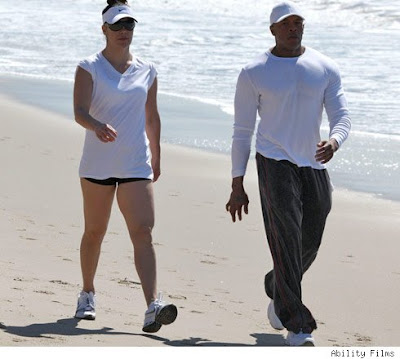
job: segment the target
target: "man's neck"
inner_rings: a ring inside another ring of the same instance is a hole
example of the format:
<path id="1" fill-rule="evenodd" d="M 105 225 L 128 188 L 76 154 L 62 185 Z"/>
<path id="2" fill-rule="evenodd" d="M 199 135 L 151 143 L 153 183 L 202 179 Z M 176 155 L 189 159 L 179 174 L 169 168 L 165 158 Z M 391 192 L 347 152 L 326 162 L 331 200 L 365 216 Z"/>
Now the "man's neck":
<path id="1" fill-rule="evenodd" d="M 293 49 L 289 49 L 278 46 L 275 46 L 271 51 L 272 54 L 278 57 L 297 57 L 301 56 L 304 52 L 305 51 L 305 47 L 303 46 L 298 47 L 300 48 Z"/>

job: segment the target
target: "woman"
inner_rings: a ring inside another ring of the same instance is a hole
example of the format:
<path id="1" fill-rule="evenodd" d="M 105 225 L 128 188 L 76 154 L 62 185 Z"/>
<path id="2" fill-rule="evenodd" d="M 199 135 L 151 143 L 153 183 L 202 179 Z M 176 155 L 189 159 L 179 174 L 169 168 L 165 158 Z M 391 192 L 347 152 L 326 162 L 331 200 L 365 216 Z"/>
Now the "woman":
<path id="1" fill-rule="evenodd" d="M 84 206 L 85 227 L 80 249 L 83 289 L 79 296 L 75 318 L 95 320 L 95 297 L 94 278 L 100 254 L 101 244 L 106 232 L 115 194 L 120 209 L 125 219 L 134 249 L 134 258 L 136 269 L 141 281 L 146 302 L 148 306 L 145 316 L 143 332 L 157 332 L 163 324 L 170 324 L 176 319 L 177 309 L 175 305 L 165 303 L 160 296 L 156 299 L 156 262 L 154 249 L 152 243 L 152 230 L 154 223 L 154 211 L 152 181 L 156 181 L 160 175 L 160 119 L 157 107 L 157 73 L 153 65 L 133 56 L 129 50 L 136 21 L 131 10 L 126 1 L 108 0 L 108 5 L 103 11 L 103 32 L 106 38 L 106 46 L 104 50 L 80 62 L 76 71 L 74 91 L 74 111 L 76 121 L 86 129 L 86 138 L 79 170 Z"/>

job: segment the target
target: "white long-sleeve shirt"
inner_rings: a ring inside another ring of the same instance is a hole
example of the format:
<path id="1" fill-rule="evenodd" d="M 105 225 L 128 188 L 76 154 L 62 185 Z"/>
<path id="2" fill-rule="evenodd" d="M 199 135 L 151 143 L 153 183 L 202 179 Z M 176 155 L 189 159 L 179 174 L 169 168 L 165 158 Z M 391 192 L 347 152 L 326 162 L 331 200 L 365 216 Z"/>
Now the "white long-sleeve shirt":
<path id="1" fill-rule="evenodd" d="M 256 151 L 265 157 L 277 160 L 287 160 L 301 167 L 311 167 L 317 169 L 324 169 L 324 165 L 316 161 L 314 157 L 317 149 L 317 143 L 321 142 L 320 131 L 323 109 L 325 107 L 330 127 L 329 137 L 335 139 L 340 146 L 346 139 L 350 130 L 351 123 L 338 68 L 334 61 L 308 46 L 302 55 L 294 58 L 276 57 L 269 50 L 256 60 L 243 68 L 238 78 L 234 104 L 235 109 L 234 130 L 232 146 L 232 177 L 244 176 L 249 158 L 252 138 L 255 128 L 257 112 L 260 118 L 256 138 Z"/>

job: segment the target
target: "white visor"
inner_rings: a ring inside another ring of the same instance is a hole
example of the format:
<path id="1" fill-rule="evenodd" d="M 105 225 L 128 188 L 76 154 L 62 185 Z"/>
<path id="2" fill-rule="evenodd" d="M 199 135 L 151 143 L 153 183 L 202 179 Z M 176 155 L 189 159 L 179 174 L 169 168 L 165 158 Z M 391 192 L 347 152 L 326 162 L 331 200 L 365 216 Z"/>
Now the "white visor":
<path id="1" fill-rule="evenodd" d="M 118 6 L 114 6 L 110 8 L 104 13 L 102 17 L 103 19 L 103 23 L 113 24 L 123 18 L 130 18 L 134 19 L 135 22 L 137 22 L 134 18 L 132 10 L 129 6 L 124 5 L 120 5 Z"/>

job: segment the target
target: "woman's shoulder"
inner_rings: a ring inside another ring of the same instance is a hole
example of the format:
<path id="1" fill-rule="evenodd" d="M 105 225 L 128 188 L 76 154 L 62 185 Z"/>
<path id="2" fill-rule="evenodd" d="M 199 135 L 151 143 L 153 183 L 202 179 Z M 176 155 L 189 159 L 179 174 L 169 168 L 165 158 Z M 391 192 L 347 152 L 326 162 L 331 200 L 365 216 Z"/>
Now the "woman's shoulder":
<path id="1" fill-rule="evenodd" d="M 79 61 L 79 64 L 84 64 L 91 65 L 97 63 L 101 60 L 102 55 L 101 52 L 96 52 L 98 53 L 95 53 L 86 57 Z"/>
<path id="2" fill-rule="evenodd" d="M 146 69 L 155 70 L 155 66 L 153 62 L 149 61 L 147 61 L 139 57 L 134 57 L 134 60 L 137 67 L 146 70 Z"/>

